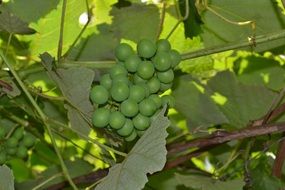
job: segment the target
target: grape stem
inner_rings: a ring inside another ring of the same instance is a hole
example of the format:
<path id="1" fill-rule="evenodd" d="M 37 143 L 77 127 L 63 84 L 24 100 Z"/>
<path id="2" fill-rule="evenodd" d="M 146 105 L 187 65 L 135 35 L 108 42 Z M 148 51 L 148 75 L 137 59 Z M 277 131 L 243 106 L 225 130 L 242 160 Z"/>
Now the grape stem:
<path id="1" fill-rule="evenodd" d="M 66 166 L 58 148 L 50 126 L 48 122 L 47 121 L 47 117 L 41 109 L 28 90 L 25 85 L 20 78 L 17 73 L 14 69 L 10 63 L 4 55 L 2 51 L 0 51 L 0 55 L 6 65 L 9 69 L 12 74 L 27 97 L 37 112 L 42 120 L 44 125 L 46 128 L 49 136 L 54 147 L 56 153 L 59 159 L 62 170 L 64 175 L 73 189 L 75 190 L 79 190 L 73 182 L 70 175 L 69 176 L 68 170 Z"/>
<path id="2" fill-rule="evenodd" d="M 67 0 L 63 0 L 62 9 L 61 21 L 60 26 L 60 31 L 58 45 L 57 59 L 58 63 L 59 64 L 61 60 L 62 51 L 63 43 L 63 36 L 64 28 L 64 24 L 66 9 Z"/>

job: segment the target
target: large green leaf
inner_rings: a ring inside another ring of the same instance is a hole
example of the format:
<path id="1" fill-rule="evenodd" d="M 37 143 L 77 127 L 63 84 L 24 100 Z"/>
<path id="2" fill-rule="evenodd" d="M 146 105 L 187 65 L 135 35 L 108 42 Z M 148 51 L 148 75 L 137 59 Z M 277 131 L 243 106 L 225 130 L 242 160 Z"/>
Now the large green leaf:
<path id="1" fill-rule="evenodd" d="M 186 187 L 195 189 L 200 190 L 227 190 L 231 189 L 238 190 L 242 190 L 243 188 L 244 183 L 242 179 L 238 179 L 225 181 L 216 180 L 210 177 L 203 176 L 199 175 L 186 175 L 178 174 L 178 172 L 175 176 L 178 182 L 179 183 L 185 185 Z"/>
<path id="2" fill-rule="evenodd" d="M 0 182 L 0 190 L 14 190 L 14 179 L 12 170 L 11 170 L 5 165 L 1 166 L 0 167 L 0 177 L 1 175 Z"/>
<path id="3" fill-rule="evenodd" d="M 145 184 L 148 180 L 146 175 L 162 170 L 166 161 L 166 157 L 167 151 L 165 146 L 167 134 L 166 129 L 169 124 L 169 120 L 164 116 L 165 110 L 164 108 L 154 120 L 151 125 L 151 126 L 137 142 L 127 156 L 123 162 L 115 165 L 111 168 L 108 175 L 95 189 L 96 190 L 139 190 L 143 188 Z"/>
<path id="4" fill-rule="evenodd" d="M 285 18 L 281 11 L 278 7 L 276 2 L 272 1 L 264 0 L 255 1 L 241 0 L 235 0 L 231 1 L 225 0 L 211 0 L 209 6 L 225 18 L 233 21 L 240 22 L 247 21 L 251 20 L 256 22 L 256 35 L 261 35 L 282 30 L 285 24 Z M 235 25 L 225 21 L 225 20 L 214 14 L 210 11 L 206 11 L 203 15 L 203 19 L 204 23 L 202 36 L 206 47 L 212 47 L 216 45 L 224 44 L 230 42 L 236 42 L 243 41 L 247 40 L 250 35 L 251 37 L 253 32 L 250 25 L 245 26 L 241 26 Z M 279 40 L 268 43 L 264 45 L 258 45 L 256 50 L 263 50 L 283 45 L 285 40 Z"/>

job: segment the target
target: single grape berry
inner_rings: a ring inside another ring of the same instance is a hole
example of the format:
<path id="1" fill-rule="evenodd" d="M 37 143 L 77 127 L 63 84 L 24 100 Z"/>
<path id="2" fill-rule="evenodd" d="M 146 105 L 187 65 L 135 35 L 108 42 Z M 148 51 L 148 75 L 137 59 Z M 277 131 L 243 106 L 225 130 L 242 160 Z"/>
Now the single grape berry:
<path id="1" fill-rule="evenodd" d="M 126 69 L 131 73 L 135 73 L 137 71 L 138 65 L 142 62 L 140 58 L 135 54 L 133 55 L 132 55 L 129 57 L 128 58 L 125 62 L 125 64 L 124 64 Z"/>
<path id="2" fill-rule="evenodd" d="M 24 137 L 22 141 L 22 144 L 26 147 L 28 148 L 33 146 L 35 144 L 36 140 L 36 138 L 32 135 L 28 133 L 24 136 Z"/>
<path id="3" fill-rule="evenodd" d="M 134 140 L 137 136 L 136 130 L 133 130 L 131 134 L 129 136 L 125 137 L 125 141 L 130 142 Z"/>
<path id="4" fill-rule="evenodd" d="M 150 94 L 150 90 L 148 85 L 144 83 L 139 83 L 141 84 L 137 84 L 143 87 L 145 92 L 145 97 L 148 97 Z"/>
<path id="5" fill-rule="evenodd" d="M 114 129 L 118 129 L 122 128 L 126 121 L 126 119 L 124 115 L 120 112 L 119 111 L 115 111 L 110 114 L 110 118 L 109 125 L 112 126 L 110 127 Z"/>
<path id="6" fill-rule="evenodd" d="M 133 122 L 134 126 L 137 130 L 143 130 L 147 129 L 150 125 L 150 118 L 145 116 L 141 114 L 139 114 L 133 118 Z"/>
<path id="7" fill-rule="evenodd" d="M 139 103 L 141 101 L 145 98 L 145 88 L 141 85 L 132 85 L 130 88 L 130 92 L 129 99 L 135 100 L 135 101 Z"/>
<path id="8" fill-rule="evenodd" d="M 160 86 L 160 91 L 164 92 L 165 91 L 171 88 L 173 83 L 172 82 L 168 83 L 162 83 L 161 81 Z"/>
<path id="9" fill-rule="evenodd" d="M 110 92 L 111 92 L 111 96 L 115 101 L 120 102 L 124 101 L 125 100 L 129 97 L 129 88 L 127 84 L 122 82 L 118 82 L 113 85 L 112 86 Z"/>
<path id="10" fill-rule="evenodd" d="M 133 54 L 133 50 L 130 45 L 129 45 L 125 43 L 122 43 L 118 45 L 115 50 L 115 55 L 117 58 L 118 59 L 121 61 L 125 61 L 129 56 Z"/>
<path id="11" fill-rule="evenodd" d="M 169 53 L 171 61 L 172 65 L 171 63 L 172 68 L 176 67 L 180 62 L 181 60 L 181 56 L 178 51 L 174 50 L 171 50 Z"/>
<path id="12" fill-rule="evenodd" d="M 12 136 L 18 140 L 20 140 L 24 135 L 24 128 L 20 127 L 21 128 L 18 128 L 14 131 Z"/>
<path id="13" fill-rule="evenodd" d="M 171 61 L 170 54 L 167 52 L 158 52 L 154 58 L 153 60 L 154 64 L 156 70 L 161 71 L 165 71 L 171 68 Z"/>
<path id="14" fill-rule="evenodd" d="M 124 125 L 121 129 L 117 130 L 117 133 L 122 136 L 129 136 L 132 132 L 134 129 L 134 127 L 132 121 L 133 120 L 127 119 Z"/>
<path id="15" fill-rule="evenodd" d="M 110 114 L 110 110 L 106 108 L 99 108 L 95 110 L 92 117 L 92 121 L 94 126 L 100 128 L 106 127 L 108 125 L 109 121 Z"/>
<path id="16" fill-rule="evenodd" d="M 138 76 L 140 76 L 142 78 L 146 80 L 151 78 L 153 75 L 155 71 L 153 64 L 149 61 L 143 61 L 138 67 L 137 72 Z"/>
<path id="17" fill-rule="evenodd" d="M 100 85 L 96 85 L 98 86 L 94 86 L 91 90 L 90 95 L 90 99 L 91 99 L 93 103 L 100 104 L 105 104 L 108 100 L 109 94 L 108 90 L 104 87 Z"/>
<path id="18" fill-rule="evenodd" d="M 10 148 L 15 147 L 18 145 L 18 139 L 14 137 L 9 138 L 6 142 L 6 146 L 8 147 L 12 147 Z"/>
<path id="19" fill-rule="evenodd" d="M 119 74 L 127 76 L 128 73 L 124 66 L 116 64 L 116 65 L 111 68 L 110 71 L 110 76 L 112 80 L 116 75 L 121 75 Z"/>
<path id="20" fill-rule="evenodd" d="M 136 132 L 139 137 L 143 136 L 144 132 L 145 133 L 144 129 L 143 131 L 139 130 L 136 130 Z"/>
<path id="21" fill-rule="evenodd" d="M 168 40 L 164 39 L 161 39 L 157 41 L 157 51 L 159 52 L 163 51 L 167 52 L 170 51 L 171 47 L 170 42 L 169 44 Z"/>
<path id="22" fill-rule="evenodd" d="M 113 85 L 118 82 L 122 82 L 126 84 L 129 84 L 129 80 L 127 76 L 123 74 L 117 74 L 119 75 L 115 75 L 112 81 L 112 85 Z"/>
<path id="23" fill-rule="evenodd" d="M 139 76 L 137 75 L 139 74 L 134 74 L 133 77 L 133 83 L 136 84 L 145 83 L 148 81 L 144 79 Z"/>
<path id="24" fill-rule="evenodd" d="M 149 88 L 150 93 L 152 94 L 157 93 L 160 89 L 160 83 L 161 83 L 158 79 L 157 77 L 154 77 L 150 79 L 147 83 L 147 84 Z"/>
<path id="25" fill-rule="evenodd" d="M 16 146 L 15 148 L 7 148 L 6 150 L 9 155 L 15 155 L 17 151 L 17 150 Z"/>
<path id="26" fill-rule="evenodd" d="M 22 158 L 22 159 L 27 157 L 28 153 L 28 149 L 24 146 L 19 146 L 17 150 L 16 155 L 18 158 Z"/>
<path id="27" fill-rule="evenodd" d="M 135 116 L 138 112 L 139 111 L 139 107 L 135 100 L 129 99 L 125 100 L 125 101 L 121 103 L 120 109 L 123 114 L 127 117 L 131 117 Z"/>
<path id="28" fill-rule="evenodd" d="M 140 102 L 139 107 L 139 111 L 142 115 L 147 116 L 151 116 L 155 113 L 156 109 L 157 111 L 156 104 L 152 99 L 148 98 Z"/>
<path id="29" fill-rule="evenodd" d="M 171 83 L 174 79 L 174 73 L 172 69 L 169 69 L 169 70 L 162 72 L 158 72 L 157 74 L 157 78 L 163 83 Z"/>
<path id="30" fill-rule="evenodd" d="M 155 55 L 156 51 L 156 49 L 157 49 L 155 44 L 152 41 L 145 39 L 141 40 L 140 40 L 137 45 L 137 51 L 139 55 L 140 56 L 144 58 L 150 58 Z"/>
<path id="31" fill-rule="evenodd" d="M 150 99 L 154 101 L 157 109 L 159 109 L 162 105 L 162 101 L 160 97 L 158 96 L 160 95 L 154 94 L 153 94 L 149 96 Z"/>
<path id="32" fill-rule="evenodd" d="M 112 80 L 110 76 L 110 74 L 105 74 L 101 77 L 100 81 L 100 85 L 106 88 L 106 89 L 110 89 L 112 84 Z"/>

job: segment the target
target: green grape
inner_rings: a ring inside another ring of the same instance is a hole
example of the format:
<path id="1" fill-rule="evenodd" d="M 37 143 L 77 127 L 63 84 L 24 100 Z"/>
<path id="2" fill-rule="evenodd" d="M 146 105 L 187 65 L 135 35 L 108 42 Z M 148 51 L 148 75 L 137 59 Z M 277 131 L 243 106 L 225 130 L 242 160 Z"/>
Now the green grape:
<path id="1" fill-rule="evenodd" d="M 24 137 L 22 141 L 22 143 L 25 147 L 29 147 L 28 148 L 33 146 L 35 144 L 36 140 L 36 139 L 32 134 L 28 133 L 24 136 Z"/>
<path id="2" fill-rule="evenodd" d="M 170 42 L 169 44 L 168 40 L 164 39 L 161 39 L 157 41 L 157 50 L 158 52 L 163 51 L 167 52 L 170 51 L 171 47 Z"/>
<path id="3" fill-rule="evenodd" d="M 175 103 L 175 100 L 173 96 L 168 95 L 164 95 L 163 97 L 162 95 L 162 105 L 165 105 L 166 104 L 170 107 L 174 107 Z"/>
<path id="4" fill-rule="evenodd" d="M 142 78 L 136 74 L 133 75 L 133 80 L 134 84 L 146 83 L 148 81 Z"/>
<path id="5" fill-rule="evenodd" d="M 160 83 L 160 91 L 164 92 L 165 91 L 171 88 L 173 84 L 172 82 L 168 83 Z"/>
<path id="6" fill-rule="evenodd" d="M 149 90 L 151 94 L 156 93 L 159 91 L 161 83 L 160 85 L 160 82 L 157 77 L 154 77 L 150 79 L 147 83 L 147 84 L 149 88 Z"/>
<path id="7" fill-rule="evenodd" d="M 125 141 L 130 142 L 134 140 L 137 136 L 136 130 L 133 130 L 131 134 L 129 136 L 125 137 Z"/>
<path id="8" fill-rule="evenodd" d="M 145 39 L 141 40 L 140 40 L 137 45 L 137 51 L 139 55 L 140 56 L 144 58 L 150 58 L 155 55 L 156 51 L 156 49 L 157 49 L 155 44 L 152 41 Z"/>
<path id="9" fill-rule="evenodd" d="M 116 65 L 111 68 L 110 71 L 110 75 L 111 79 L 115 79 L 113 78 L 117 75 L 119 75 L 121 74 L 127 76 L 128 73 L 124 66 L 116 64 Z"/>
<path id="10" fill-rule="evenodd" d="M 110 74 L 105 74 L 101 77 L 100 81 L 100 85 L 106 88 L 106 89 L 110 89 L 112 84 L 112 80 L 110 76 Z"/>
<path id="11" fill-rule="evenodd" d="M 92 121 L 94 126 L 98 128 L 102 128 L 107 126 L 109 122 L 110 112 L 110 110 L 106 108 L 99 108 L 95 110 L 92 117 Z"/>
<path id="12" fill-rule="evenodd" d="M 129 45 L 125 43 L 122 43 L 118 45 L 115 50 L 115 56 L 121 61 L 125 61 L 129 56 L 133 54 L 134 51 L 133 50 L 130 45 Z"/>
<path id="13" fill-rule="evenodd" d="M 6 146 L 9 147 L 16 147 L 18 144 L 18 139 L 14 137 L 9 138 L 6 142 Z"/>
<path id="14" fill-rule="evenodd" d="M 17 151 L 17 150 L 16 146 L 15 148 L 7 148 L 6 150 L 9 155 L 15 155 Z"/>
<path id="15" fill-rule="evenodd" d="M 24 146 L 19 146 L 17 150 L 16 155 L 18 158 L 22 158 L 22 159 L 27 157 L 28 153 L 28 149 Z"/>
<path id="16" fill-rule="evenodd" d="M 125 100 L 129 97 L 129 90 L 130 92 L 128 85 L 126 83 L 120 82 L 118 82 L 113 85 L 112 86 L 110 92 L 111 92 L 111 96 L 115 101 L 120 102 L 124 101 Z"/>
<path id="17" fill-rule="evenodd" d="M 132 132 L 134 129 L 134 127 L 132 121 L 133 120 L 127 119 L 124 125 L 121 129 L 117 130 L 117 133 L 121 136 L 129 136 Z"/>
<path id="18" fill-rule="evenodd" d="M 136 132 L 139 137 L 144 136 L 142 135 L 146 132 L 144 131 L 136 130 Z"/>
<path id="19" fill-rule="evenodd" d="M 126 121 L 126 119 L 124 115 L 120 112 L 119 111 L 115 111 L 110 114 L 110 118 L 109 125 L 112 126 L 110 127 L 114 129 L 118 129 L 122 128 Z"/>
<path id="20" fill-rule="evenodd" d="M 133 55 L 132 55 L 129 57 L 128 58 L 125 63 L 125 68 L 131 73 L 133 73 L 137 71 L 138 65 L 142 62 L 140 58 L 135 54 Z"/>
<path id="21" fill-rule="evenodd" d="M 153 100 L 155 103 L 157 109 L 159 109 L 162 105 L 162 101 L 160 97 L 158 96 L 160 95 L 154 94 L 150 95 L 149 98 Z"/>
<path id="22" fill-rule="evenodd" d="M 137 102 L 138 102 L 142 101 L 145 97 L 145 88 L 141 85 L 132 85 L 130 88 L 130 93 L 129 98 L 136 101 Z"/>
<path id="23" fill-rule="evenodd" d="M 143 130 L 147 129 L 150 125 L 150 118 L 145 116 L 141 114 L 136 115 L 133 119 L 133 121 L 134 127 L 138 130 Z"/>
<path id="24" fill-rule="evenodd" d="M 126 84 L 129 84 L 129 80 L 127 76 L 122 74 L 117 74 L 119 75 L 115 75 L 112 81 L 112 85 L 113 85 L 118 82 L 122 82 Z"/>
<path id="25" fill-rule="evenodd" d="M 148 98 L 140 102 L 139 107 L 139 111 L 142 115 L 147 116 L 151 116 L 155 113 L 156 109 L 157 111 L 156 104 L 152 99 Z"/>
<path id="26" fill-rule="evenodd" d="M 162 72 L 158 72 L 157 75 L 158 79 L 163 83 L 171 83 L 174 79 L 174 73 L 172 69 L 169 69 L 169 70 Z"/>
<path id="27" fill-rule="evenodd" d="M 154 64 L 156 70 L 161 71 L 165 71 L 171 68 L 171 61 L 170 54 L 167 52 L 158 52 L 154 58 L 153 60 Z"/>
<path id="28" fill-rule="evenodd" d="M 4 138 L 6 134 L 6 129 L 4 127 L 0 127 L 0 139 L 4 139 Z"/>
<path id="29" fill-rule="evenodd" d="M 104 104 L 108 101 L 109 93 L 106 88 L 100 85 L 97 85 L 92 88 L 90 93 L 90 97 L 93 103 L 100 104 Z"/>
<path id="30" fill-rule="evenodd" d="M 138 76 L 139 76 L 144 79 L 146 80 L 151 78 L 153 75 L 155 71 L 153 64 L 149 61 L 144 61 L 138 66 L 137 71 Z"/>
<path id="31" fill-rule="evenodd" d="M 13 137 L 17 139 L 18 140 L 20 140 L 24 135 L 24 128 L 20 127 L 21 128 L 17 128 L 13 133 Z"/>
<path id="32" fill-rule="evenodd" d="M 150 90 L 148 85 L 144 83 L 141 83 L 137 85 L 144 87 L 142 88 L 144 88 L 145 96 L 146 97 L 148 97 L 150 94 Z"/>
<path id="33" fill-rule="evenodd" d="M 3 152 L 0 152 L 0 165 L 3 165 L 7 160 L 7 156 L 5 151 L 1 151 Z"/>
<path id="34" fill-rule="evenodd" d="M 175 67 L 180 63 L 181 59 L 181 56 L 178 51 L 174 50 L 171 50 L 169 53 L 172 65 L 171 63 L 171 67 L 173 68 Z"/>
<path id="35" fill-rule="evenodd" d="M 121 103 L 120 109 L 123 114 L 127 117 L 131 117 L 135 116 L 138 112 L 139 111 L 139 107 L 135 100 L 129 99 L 126 100 Z"/>

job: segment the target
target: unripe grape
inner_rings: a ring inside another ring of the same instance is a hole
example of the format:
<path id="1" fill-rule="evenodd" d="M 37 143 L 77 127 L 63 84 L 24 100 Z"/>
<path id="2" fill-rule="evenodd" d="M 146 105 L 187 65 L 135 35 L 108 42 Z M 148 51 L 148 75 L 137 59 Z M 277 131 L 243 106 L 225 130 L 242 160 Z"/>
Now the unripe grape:
<path id="1" fill-rule="evenodd" d="M 148 85 L 144 83 L 141 83 L 137 85 L 144 87 L 142 88 L 144 88 L 145 96 L 146 97 L 148 97 L 150 94 L 150 90 Z"/>
<path id="2" fill-rule="evenodd" d="M 161 82 L 160 85 L 160 91 L 164 92 L 165 91 L 171 88 L 173 84 L 172 82 L 168 83 L 165 83 Z"/>
<path id="3" fill-rule="evenodd" d="M 169 44 L 168 40 L 164 39 L 161 39 L 157 41 L 157 51 L 159 52 L 163 51 L 167 52 L 170 51 L 171 47 L 170 42 Z"/>
<path id="4" fill-rule="evenodd" d="M 125 43 L 122 43 L 118 45 L 115 50 L 115 56 L 121 61 L 125 61 L 129 56 L 133 54 L 133 50 L 130 45 L 129 45 Z"/>
<path id="5" fill-rule="evenodd" d="M 134 74 L 133 76 L 133 80 L 134 84 L 146 83 L 148 81 L 144 79 L 139 76 L 137 75 L 139 74 Z"/>
<path id="6" fill-rule="evenodd" d="M 157 74 L 157 78 L 163 83 L 171 83 L 174 79 L 174 73 L 172 69 L 169 69 L 169 70 L 162 72 L 158 72 Z"/>
<path id="7" fill-rule="evenodd" d="M 110 92 L 111 92 L 111 96 L 115 101 L 120 102 L 124 101 L 125 100 L 129 97 L 129 88 L 127 84 L 122 82 L 118 82 L 113 85 L 112 86 Z"/>
<path id="8" fill-rule="evenodd" d="M 6 150 L 9 155 L 15 155 L 17 151 L 17 150 L 16 146 L 15 148 L 7 148 Z"/>
<path id="9" fill-rule="evenodd" d="M 162 101 L 160 97 L 156 94 L 153 94 L 148 97 L 153 100 L 155 103 L 157 109 L 159 109 L 162 105 Z"/>
<path id="10" fill-rule="evenodd" d="M 141 64 L 142 61 L 141 60 L 138 56 L 134 54 L 135 55 L 132 55 L 129 57 L 128 58 L 125 63 L 125 65 L 124 63 L 126 69 L 131 73 L 132 73 L 136 72 L 139 64 Z"/>
<path id="11" fill-rule="evenodd" d="M 22 159 L 27 157 L 28 153 L 28 151 L 26 147 L 24 146 L 19 146 L 17 150 L 16 155 L 18 158 L 22 158 Z"/>
<path id="12" fill-rule="evenodd" d="M 127 76 L 123 74 L 117 74 L 119 75 L 115 75 L 112 81 L 112 85 L 115 85 L 115 83 L 120 82 L 122 82 L 126 84 L 129 84 L 129 80 Z"/>
<path id="13" fill-rule="evenodd" d="M 100 85 L 106 88 L 106 89 L 110 89 L 112 84 L 112 80 L 110 76 L 110 74 L 105 74 L 101 77 L 100 81 Z"/>
<path id="14" fill-rule="evenodd" d="M 161 85 L 160 83 L 162 82 L 159 81 L 157 77 L 154 77 L 150 79 L 147 83 L 147 84 L 149 88 L 149 90 L 151 94 L 156 93 L 160 90 L 160 85 Z"/>
<path id="15" fill-rule="evenodd" d="M 167 52 L 158 52 L 154 58 L 153 60 L 154 64 L 156 70 L 161 71 L 165 71 L 171 68 L 171 61 L 170 54 Z"/>
<path id="16" fill-rule="evenodd" d="M 91 90 L 90 95 L 90 99 L 91 99 L 93 103 L 100 104 L 104 104 L 108 101 L 109 93 L 106 88 L 100 85 L 96 85 L 98 86 L 94 86 Z"/>
<path id="17" fill-rule="evenodd" d="M 144 61 L 138 66 L 137 71 L 138 76 L 139 76 L 144 79 L 146 80 L 151 78 L 153 75 L 155 71 L 153 64 L 149 61 Z"/>
<path id="18" fill-rule="evenodd" d="M 172 65 L 171 63 L 172 68 L 176 67 L 180 62 L 181 60 L 181 56 L 178 51 L 174 50 L 171 50 L 169 53 L 171 61 Z"/>
<path id="19" fill-rule="evenodd" d="M 139 111 L 142 115 L 147 116 L 151 116 L 155 113 L 156 109 L 157 111 L 156 104 L 152 99 L 148 98 L 140 102 L 139 107 Z"/>
<path id="20" fill-rule="evenodd" d="M 128 73 L 124 66 L 116 64 L 116 65 L 111 68 L 110 71 L 110 75 L 111 79 L 115 79 L 113 78 L 117 75 L 121 75 L 119 74 L 127 76 Z"/>
<path id="21" fill-rule="evenodd" d="M 175 103 L 175 100 L 173 96 L 168 95 L 164 95 L 163 97 L 162 95 L 162 105 L 165 105 L 166 104 L 170 107 L 174 107 Z"/>
<path id="22" fill-rule="evenodd" d="M 24 146 L 29 148 L 30 147 L 34 145 L 36 141 L 35 137 L 29 133 L 27 133 L 24 137 L 22 141 L 22 143 Z"/>
<path id="23" fill-rule="evenodd" d="M 108 125 L 109 121 L 110 114 L 110 110 L 106 108 L 99 108 L 95 110 L 92 117 L 92 121 L 94 126 L 100 128 L 106 127 Z"/>
<path id="24" fill-rule="evenodd" d="M 128 117 L 132 117 L 136 115 L 138 113 L 139 109 L 139 107 L 135 100 L 129 99 L 126 100 L 121 103 L 120 109 L 123 114 Z"/>
<path id="25" fill-rule="evenodd" d="M 125 141 L 130 142 L 134 140 L 137 136 L 136 130 L 133 130 L 131 134 L 129 136 L 125 137 Z"/>
<path id="26" fill-rule="evenodd" d="M 114 129 L 118 129 L 122 128 L 126 121 L 126 119 L 124 115 L 120 112 L 119 111 L 115 111 L 110 114 L 110 119 L 109 123 L 112 128 Z"/>
<path id="27" fill-rule="evenodd" d="M 150 118 L 145 116 L 141 114 L 136 115 L 133 119 L 133 121 L 134 127 L 138 130 L 143 130 L 147 129 L 150 125 Z"/>
<path id="28" fill-rule="evenodd" d="M 20 127 L 21 128 L 18 128 L 14 131 L 12 136 L 18 140 L 20 140 L 24 135 L 24 128 Z"/>
<path id="29" fill-rule="evenodd" d="M 132 132 L 134 129 L 134 127 L 132 121 L 129 119 L 127 119 L 124 125 L 121 129 L 117 130 L 117 133 L 122 136 L 129 136 Z"/>
<path id="30" fill-rule="evenodd" d="M 136 132 L 139 137 L 144 136 L 142 135 L 146 132 L 144 131 L 136 130 Z"/>
<path id="31" fill-rule="evenodd" d="M 16 137 L 13 137 L 9 138 L 6 142 L 6 146 L 12 148 L 17 146 L 18 144 L 18 139 L 14 138 Z"/>
<path id="32" fill-rule="evenodd" d="M 140 40 L 137 45 L 137 51 L 139 55 L 140 56 L 144 58 L 150 58 L 155 55 L 156 51 L 156 49 L 157 49 L 155 44 L 152 41 L 145 39 L 141 40 Z"/>
<path id="33" fill-rule="evenodd" d="M 132 85 L 130 88 L 130 93 L 129 98 L 135 100 L 137 102 L 138 102 L 142 101 L 145 97 L 145 88 L 141 85 Z"/>

